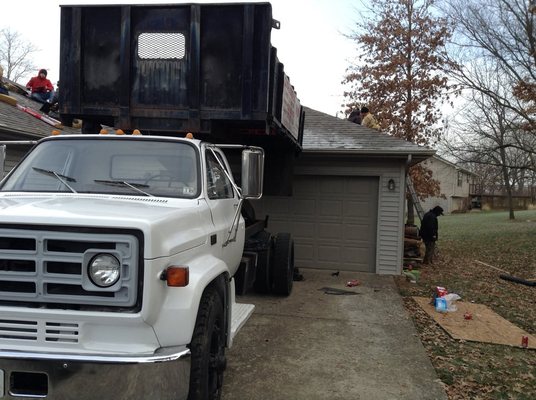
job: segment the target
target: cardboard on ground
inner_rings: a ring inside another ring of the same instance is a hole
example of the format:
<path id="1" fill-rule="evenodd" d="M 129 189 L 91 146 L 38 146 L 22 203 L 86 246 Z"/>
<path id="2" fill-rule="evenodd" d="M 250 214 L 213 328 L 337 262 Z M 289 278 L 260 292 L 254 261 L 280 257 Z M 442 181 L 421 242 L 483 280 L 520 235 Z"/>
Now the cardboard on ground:
<path id="1" fill-rule="evenodd" d="M 430 298 L 418 297 L 413 297 L 416 302 L 454 339 L 499 344 L 521 347 L 522 336 L 528 336 L 528 348 L 532 349 L 536 349 L 536 336 L 531 335 L 503 318 L 484 305 L 464 302 L 456 302 L 457 310 L 454 312 L 442 313 L 436 311 L 434 306 L 430 304 Z M 472 314 L 472 319 L 467 320 L 463 317 L 466 312 Z"/>

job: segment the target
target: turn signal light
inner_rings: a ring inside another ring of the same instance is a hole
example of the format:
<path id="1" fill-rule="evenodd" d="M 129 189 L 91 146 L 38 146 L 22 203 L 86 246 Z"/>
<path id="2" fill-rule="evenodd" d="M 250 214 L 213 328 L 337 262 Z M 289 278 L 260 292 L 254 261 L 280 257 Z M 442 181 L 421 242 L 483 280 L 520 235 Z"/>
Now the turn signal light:
<path id="1" fill-rule="evenodd" d="M 99 133 L 102 135 L 106 135 L 108 134 L 108 130 L 104 128 L 102 128 Z"/>
<path id="2" fill-rule="evenodd" d="M 192 133 L 190 132 L 188 132 L 185 137 L 188 139 L 193 139 L 194 137 Z"/>
<path id="3" fill-rule="evenodd" d="M 141 135 L 141 134 L 140 130 L 136 129 L 134 129 L 132 133 L 132 135 Z"/>
<path id="4" fill-rule="evenodd" d="M 162 274 L 161 279 L 166 281 L 168 287 L 184 287 L 188 285 L 189 281 L 189 268 L 185 266 L 169 266 Z"/>
<path id="5" fill-rule="evenodd" d="M 125 134 L 123 130 L 121 129 L 117 129 L 116 131 L 116 135 L 123 135 Z"/>

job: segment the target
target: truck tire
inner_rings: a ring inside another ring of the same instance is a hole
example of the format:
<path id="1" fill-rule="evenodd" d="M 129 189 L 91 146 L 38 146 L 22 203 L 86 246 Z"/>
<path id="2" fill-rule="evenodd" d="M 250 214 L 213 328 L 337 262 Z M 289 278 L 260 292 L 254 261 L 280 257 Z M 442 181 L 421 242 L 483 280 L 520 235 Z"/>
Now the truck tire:
<path id="1" fill-rule="evenodd" d="M 291 293 L 293 285 L 294 265 L 294 243 L 289 233 L 278 233 L 275 238 L 274 242 L 272 266 L 273 270 L 273 293 L 277 295 L 287 296 Z"/>
<path id="2" fill-rule="evenodd" d="M 223 382 L 223 373 L 226 367 L 225 346 L 224 307 L 221 299 L 217 292 L 214 288 L 208 288 L 202 297 L 199 308 L 191 344 L 190 343 L 191 359 L 190 386 L 188 400 L 218 400 L 221 398 Z"/>
<path id="3" fill-rule="evenodd" d="M 272 286 L 272 280 L 270 263 L 271 253 L 270 248 L 259 252 L 259 258 L 256 272 L 256 276 L 254 284 L 254 288 L 257 293 L 266 294 L 270 293 Z"/>

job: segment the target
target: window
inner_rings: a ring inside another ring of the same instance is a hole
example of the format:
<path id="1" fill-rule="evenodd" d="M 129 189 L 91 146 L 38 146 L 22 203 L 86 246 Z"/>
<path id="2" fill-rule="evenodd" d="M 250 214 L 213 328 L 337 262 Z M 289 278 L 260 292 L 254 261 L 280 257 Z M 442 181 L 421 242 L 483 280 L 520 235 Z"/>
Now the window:
<path id="1" fill-rule="evenodd" d="M 160 140 L 108 137 L 89 139 L 69 138 L 58 140 L 52 140 L 41 143 L 19 164 L 2 186 L 1 191 L 20 191 L 37 192 L 42 191 L 63 192 L 94 193 L 137 196 L 146 195 L 181 198 L 193 198 L 199 195 L 200 189 L 199 154 L 193 145 L 171 140 Z"/>
<path id="2" fill-rule="evenodd" d="M 234 198 L 233 189 L 230 180 L 226 175 L 220 164 L 210 149 L 207 153 L 207 185 L 208 197 L 211 199 Z"/>
<path id="3" fill-rule="evenodd" d="M 162 33 L 143 33 L 138 36 L 138 56 L 142 59 L 161 59 L 159 60 L 182 59 L 185 57 L 186 45 L 185 36 L 181 33 Z"/>
<path id="4" fill-rule="evenodd" d="M 457 186 L 460 187 L 462 186 L 463 177 L 463 173 L 460 171 L 458 171 L 457 174 Z"/>

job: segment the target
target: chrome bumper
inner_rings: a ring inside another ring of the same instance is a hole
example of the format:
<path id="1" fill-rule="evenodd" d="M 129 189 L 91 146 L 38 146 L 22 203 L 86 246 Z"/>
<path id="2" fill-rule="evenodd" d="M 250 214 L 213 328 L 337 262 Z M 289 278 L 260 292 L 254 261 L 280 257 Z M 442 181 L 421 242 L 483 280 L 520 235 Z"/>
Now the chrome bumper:
<path id="1" fill-rule="evenodd" d="M 95 356 L 13 352 L 0 351 L 0 399 L 42 398 L 67 400 L 150 399 L 186 399 L 188 395 L 190 368 L 190 351 L 186 348 L 169 348 L 160 350 L 153 355 L 136 357 L 99 355 Z"/>

